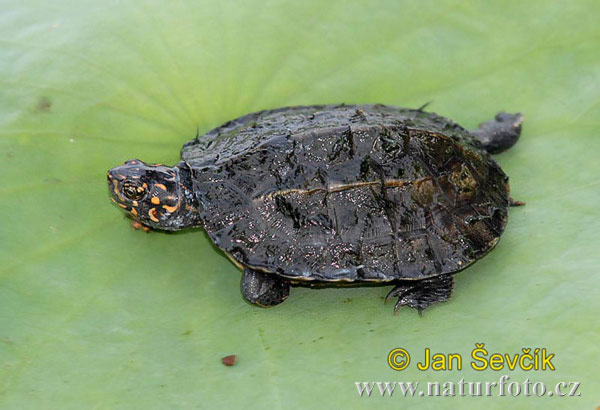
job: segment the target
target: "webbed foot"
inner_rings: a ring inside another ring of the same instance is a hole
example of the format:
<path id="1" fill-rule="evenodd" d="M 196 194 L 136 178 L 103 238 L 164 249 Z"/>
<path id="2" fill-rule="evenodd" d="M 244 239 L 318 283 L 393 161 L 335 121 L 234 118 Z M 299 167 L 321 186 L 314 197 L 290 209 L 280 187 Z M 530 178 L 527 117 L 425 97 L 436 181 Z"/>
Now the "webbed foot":
<path id="1" fill-rule="evenodd" d="M 394 314 L 404 305 L 417 309 L 421 316 L 424 309 L 437 302 L 441 302 L 447 300 L 451 295 L 453 287 L 453 276 L 446 274 L 431 278 L 414 281 L 414 283 L 405 283 L 398 285 L 391 290 L 386 297 L 386 302 L 393 297 L 399 298 L 394 307 Z"/>

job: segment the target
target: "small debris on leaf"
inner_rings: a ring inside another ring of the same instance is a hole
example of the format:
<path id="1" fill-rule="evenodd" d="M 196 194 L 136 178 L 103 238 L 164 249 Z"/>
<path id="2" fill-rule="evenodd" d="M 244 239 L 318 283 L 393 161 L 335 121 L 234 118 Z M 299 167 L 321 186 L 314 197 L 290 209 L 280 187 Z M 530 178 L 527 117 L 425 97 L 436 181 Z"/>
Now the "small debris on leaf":
<path id="1" fill-rule="evenodd" d="M 236 355 L 230 355 L 226 356 L 221 359 L 223 364 L 226 366 L 230 367 L 234 365 L 236 361 L 237 357 Z"/>

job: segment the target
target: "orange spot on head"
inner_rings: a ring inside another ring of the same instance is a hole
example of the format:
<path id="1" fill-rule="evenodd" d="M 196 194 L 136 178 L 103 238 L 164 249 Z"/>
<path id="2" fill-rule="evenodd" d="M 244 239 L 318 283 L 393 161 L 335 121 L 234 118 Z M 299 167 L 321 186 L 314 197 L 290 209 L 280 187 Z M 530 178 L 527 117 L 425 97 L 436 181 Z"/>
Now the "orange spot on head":
<path id="1" fill-rule="evenodd" d="M 158 217 L 157 216 L 157 212 L 158 212 L 156 208 L 151 208 L 148 212 L 148 214 L 151 220 L 158 223 L 159 221 Z"/>
<path id="2" fill-rule="evenodd" d="M 167 191 L 167 187 L 163 184 L 157 183 L 154 185 L 158 188 L 162 189 L 163 191 Z"/>
<path id="3" fill-rule="evenodd" d="M 176 206 L 170 206 L 164 205 L 162 206 L 163 208 L 164 209 L 171 213 L 175 212 L 178 209 L 179 205 L 178 203 Z"/>
<path id="4" fill-rule="evenodd" d="M 159 205 L 160 203 L 160 199 L 157 197 L 152 197 L 151 199 L 151 203 L 155 205 Z"/>

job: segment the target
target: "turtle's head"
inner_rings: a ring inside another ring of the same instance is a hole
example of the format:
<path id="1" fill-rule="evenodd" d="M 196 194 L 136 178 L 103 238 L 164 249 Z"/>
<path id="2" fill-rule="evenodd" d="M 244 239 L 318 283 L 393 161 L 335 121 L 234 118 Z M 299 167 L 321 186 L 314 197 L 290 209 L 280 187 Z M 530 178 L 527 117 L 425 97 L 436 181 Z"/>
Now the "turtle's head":
<path id="1" fill-rule="evenodd" d="M 191 187 L 191 174 L 187 166 L 183 163 L 173 167 L 168 167 L 161 164 L 147 164 L 142 161 L 134 159 L 126 162 L 122 165 L 109 170 L 107 174 L 108 183 L 112 201 L 122 208 L 135 220 L 154 229 L 169 230 L 176 230 L 200 225 L 196 203 Z"/>

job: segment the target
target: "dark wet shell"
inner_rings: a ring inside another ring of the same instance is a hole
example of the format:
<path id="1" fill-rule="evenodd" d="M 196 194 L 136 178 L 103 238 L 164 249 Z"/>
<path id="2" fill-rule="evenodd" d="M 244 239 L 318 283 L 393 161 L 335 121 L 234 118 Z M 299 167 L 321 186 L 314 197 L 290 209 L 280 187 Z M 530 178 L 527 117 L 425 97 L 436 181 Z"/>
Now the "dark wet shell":
<path id="1" fill-rule="evenodd" d="M 215 243 L 241 264 L 298 280 L 382 282 L 399 279 L 418 279 L 461 270 L 485 254 L 496 244 L 506 224 L 508 200 L 507 177 L 493 160 L 463 128 L 444 118 L 431 113 L 379 105 L 293 107 L 250 114 L 228 123 L 185 145 L 181 157 L 194 169 L 194 185 L 206 231 Z"/>

